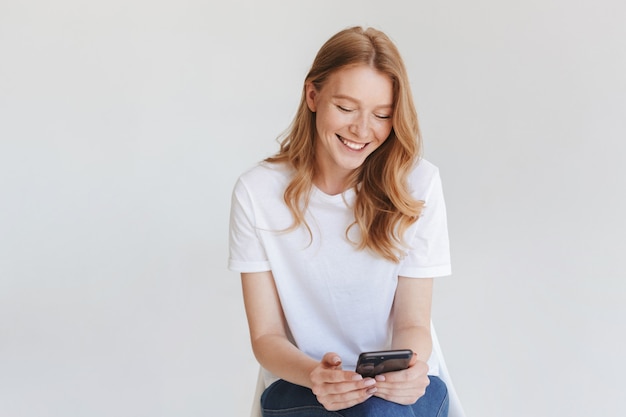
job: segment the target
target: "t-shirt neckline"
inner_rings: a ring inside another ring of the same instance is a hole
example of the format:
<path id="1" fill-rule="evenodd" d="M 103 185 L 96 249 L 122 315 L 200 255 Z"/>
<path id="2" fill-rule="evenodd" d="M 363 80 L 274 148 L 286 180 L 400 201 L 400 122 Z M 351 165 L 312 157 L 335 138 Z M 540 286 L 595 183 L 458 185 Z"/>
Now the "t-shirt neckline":
<path id="1" fill-rule="evenodd" d="M 313 183 L 312 188 L 312 197 L 316 198 L 316 199 L 329 202 L 335 204 L 350 204 L 354 201 L 355 193 L 354 187 L 351 187 L 343 192 L 334 195 L 328 194 L 323 191 L 315 185 Z"/>

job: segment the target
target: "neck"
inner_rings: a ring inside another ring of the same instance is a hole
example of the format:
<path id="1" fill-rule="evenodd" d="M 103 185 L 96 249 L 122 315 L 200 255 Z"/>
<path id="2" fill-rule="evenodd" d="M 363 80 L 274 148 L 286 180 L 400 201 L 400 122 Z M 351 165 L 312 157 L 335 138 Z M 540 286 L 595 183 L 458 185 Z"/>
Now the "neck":
<path id="1" fill-rule="evenodd" d="M 324 149 L 316 151 L 318 158 L 316 158 L 313 182 L 317 188 L 327 194 L 332 195 L 340 194 L 347 190 L 352 184 L 353 175 L 355 171 L 338 165 L 331 160 L 330 156 L 324 158 L 318 156 L 324 153 Z"/>
<path id="2" fill-rule="evenodd" d="M 351 180 L 351 173 L 347 173 L 344 175 L 337 175 L 337 173 L 329 174 L 325 174 L 322 172 L 318 172 L 314 177 L 313 182 L 316 187 L 325 193 L 329 195 L 335 195 L 340 194 L 347 190 L 352 185 Z"/>
<path id="3" fill-rule="evenodd" d="M 343 193 L 348 187 L 343 184 L 339 184 L 329 183 L 317 180 L 314 181 L 315 186 L 326 194 L 331 195 L 335 195 Z"/>

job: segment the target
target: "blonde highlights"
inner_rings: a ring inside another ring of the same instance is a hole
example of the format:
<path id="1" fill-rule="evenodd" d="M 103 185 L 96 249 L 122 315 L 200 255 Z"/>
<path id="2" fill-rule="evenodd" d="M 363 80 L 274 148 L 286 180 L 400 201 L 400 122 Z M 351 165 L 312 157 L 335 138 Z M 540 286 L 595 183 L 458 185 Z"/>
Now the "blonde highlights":
<path id="1" fill-rule="evenodd" d="M 303 224 L 312 233 L 304 218 L 315 173 L 315 113 L 311 112 L 306 103 L 306 85 L 311 82 L 319 92 L 331 73 L 348 66 L 366 65 L 390 77 L 393 84 L 393 102 L 392 130 L 389 136 L 381 146 L 373 152 L 353 174 L 351 183 L 357 193 L 353 208 L 356 221 L 346 229 L 346 237 L 351 227 L 357 227 L 360 233 L 360 241 L 354 243 L 359 250 L 368 249 L 388 260 L 398 263 L 406 246 L 402 238 L 407 228 L 417 220 L 423 207 L 423 202 L 415 200 L 411 195 L 408 185 L 408 176 L 420 156 L 421 146 L 419 127 L 406 70 L 397 48 L 385 34 L 372 28 L 353 27 L 342 31 L 330 38 L 319 51 L 305 80 L 301 101 L 294 120 L 282 139 L 279 152 L 266 160 L 275 163 L 288 163 L 293 170 L 292 178 L 284 193 L 284 199 L 295 221 L 289 231 Z"/>

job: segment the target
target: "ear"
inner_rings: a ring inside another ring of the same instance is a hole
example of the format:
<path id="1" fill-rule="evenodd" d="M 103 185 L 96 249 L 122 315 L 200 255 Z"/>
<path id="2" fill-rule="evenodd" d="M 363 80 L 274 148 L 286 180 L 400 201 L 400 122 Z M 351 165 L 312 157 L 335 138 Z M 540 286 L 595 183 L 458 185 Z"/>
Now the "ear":
<path id="1" fill-rule="evenodd" d="M 317 90 L 313 84 L 312 82 L 307 82 L 305 86 L 305 97 L 307 105 L 310 111 L 314 113 L 316 112 L 317 104 L 316 99 L 318 94 Z"/>

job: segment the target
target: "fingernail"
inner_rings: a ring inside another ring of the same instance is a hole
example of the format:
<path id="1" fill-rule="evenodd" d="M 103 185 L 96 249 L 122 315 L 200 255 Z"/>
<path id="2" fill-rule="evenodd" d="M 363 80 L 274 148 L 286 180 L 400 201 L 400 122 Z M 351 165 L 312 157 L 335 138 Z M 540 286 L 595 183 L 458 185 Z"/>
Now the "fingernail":
<path id="1" fill-rule="evenodd" d="M 363 377 L 359 374 L 357 374 L 352 377 L 353 382 L 354 381 L 358 381 L 363 379 Z"/>
<path id="2" fill-rule="evenodd" d="M 335 365 L 339 365 L 341 362 L 341 358 L 337 356 L 336 355 L 333 359 L 333 361 Z"/>
<path id="3" fill-rule="evenodd" d="M 373 379 L 369 378 L 365 380 L 364 385 L 365 387 L 370 386 L 375 385 L 376 381 Z"/>
<path id="4" fill-rule="evenodd" d="M 376 392 L 377 390 L 376 386 L 371 388 L 366 391 L 366 394 L 370 395 L 370 396 Z"/>
<path id="5" fill-rule="evenodd" d="M 375 377 L 376 381 L 384 382 L 385 381 L 385 377 L 382 375 L 378 375 L 376 376 Z"/>

